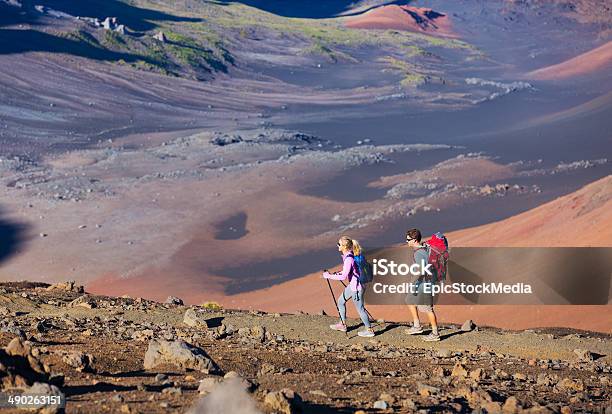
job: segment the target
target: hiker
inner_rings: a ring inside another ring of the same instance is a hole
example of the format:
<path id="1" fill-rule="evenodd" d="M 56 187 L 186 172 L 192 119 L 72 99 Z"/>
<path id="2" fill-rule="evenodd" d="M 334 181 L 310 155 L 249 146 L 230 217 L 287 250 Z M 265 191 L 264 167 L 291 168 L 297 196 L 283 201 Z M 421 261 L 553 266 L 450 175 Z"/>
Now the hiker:
<path id="1" fill-rule="evenodd" d="M 340 280 L 344 280 L 348 279 L 348 284 L 337 300 L 337 305 L 340 316 L 340 322 L 336 324 L 330 325 L 330 329 L 346 332 L 346 301 L 351 297 L 365 328 L 357 334 L 362 337 L 373 337 L 375 334 L 371 327 L 368 315 L 365 309 L 363 298 L 363 288 L 359 280 L 359 271 L 355 259 L 354 251 L 355 245 L 359 248 L 359 254 L 361 251 L 359 244 L 348 237 L 344 236 L 339 239 L 337 244 L 338 250 L 342 253 L 343 267 L 341 272 L 330 273 L 326 271 L 322 274 L 325 279 Z"/>
<path id="2" fill-rule="evenodd" d="M 418 305 L 412 304 L 408 305 L 410 311 L 413 318 L 413 326 L 405 331 L 407 334 L 412 335 L 423 333 L 423 328 L 421 325 L 418 313 L 419 311 L 427 313 L 428 318 L 431 325 L 431 333 L 423 339 L 429 342 L 440 341 L 436 316 L 433 307 L 433 296 L 429 293 L 423 291 L 426 283 L 433 283 L 436 276 L 434 272 L 434 276 L 421 275 L 417 281 L 418 289 L 415 294 L 408 294 L 417 296 L 418 301 Z M 413 248 L 414 263 L 420 264 L 423 269 L 429 262 L 429 253 L 425 245 L 421 243 L 422 236 L 420 230 L 416 229 L 407 230 L 406 237 L 406 241 L 409 247 Z M 412 301 L 412 297 L 408 296 L 408 300 Z"/>

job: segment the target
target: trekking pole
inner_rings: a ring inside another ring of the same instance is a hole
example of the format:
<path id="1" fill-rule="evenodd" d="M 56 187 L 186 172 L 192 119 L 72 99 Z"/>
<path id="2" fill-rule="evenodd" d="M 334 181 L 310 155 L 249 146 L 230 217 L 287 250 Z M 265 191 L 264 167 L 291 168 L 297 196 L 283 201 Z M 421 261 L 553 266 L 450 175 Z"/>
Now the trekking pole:
<path id="1" fill-rule="evenodd" d="M 370 319 L 374 322 L 378 323 L 377 321 L 365 307 L 365 303 L 364 305 L 364 309 L 368 315 Z M 340 281 L 345 288 L 346 288 L 347 285 L 341 280 Z M 331 287 L 330 288 L 331 290 Z"/>
<path id="2" fill-rule="evenodd" d="M 330 281 L 326 278 L 327 283 L 334 302 L 336 306 L 337 311 L 340 319 L 346 329 L 346 324 L 342 319 L 341 314 L 340 316 L 340 311 L 336 302 L 336 301 Z M 345 336 L 348 336 L 347 328 L 345 331 Z"/>

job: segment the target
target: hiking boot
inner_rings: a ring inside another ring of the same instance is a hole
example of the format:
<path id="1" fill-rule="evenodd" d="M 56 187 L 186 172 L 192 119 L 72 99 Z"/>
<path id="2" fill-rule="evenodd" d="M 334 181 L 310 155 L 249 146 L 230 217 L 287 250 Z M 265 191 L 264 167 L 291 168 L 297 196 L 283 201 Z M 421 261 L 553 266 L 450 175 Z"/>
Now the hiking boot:
<path id="1" fill-rule="evenodd" d="M 338 331 L 346 332 L 347 330 L 346 326 L 343 323 L 339 322 L 340 323 L 330 325 L 330 329 Z"/>
<path id="2" fill-rule="evenodd" d="M 409 335 L 413 335 L 423 333 L 423 329 L 422 326 L 413 326 L 410 328 L 405 330 L 405 333 Z"/>
<path id="3" fill-rule="evenodd" d="M 439 334 L 434 334 L 433 332 L 423 338 L 424 341 L 431 342 L 440 341 L 440 337 Z"/>
<path id="4" fill-rule="evenodd" d="M 358 332 L 358 336 L 363 337 L 374 337 L 375 335 L 374 331 L 371 329 L 365 329 L 363 330 Z"/>

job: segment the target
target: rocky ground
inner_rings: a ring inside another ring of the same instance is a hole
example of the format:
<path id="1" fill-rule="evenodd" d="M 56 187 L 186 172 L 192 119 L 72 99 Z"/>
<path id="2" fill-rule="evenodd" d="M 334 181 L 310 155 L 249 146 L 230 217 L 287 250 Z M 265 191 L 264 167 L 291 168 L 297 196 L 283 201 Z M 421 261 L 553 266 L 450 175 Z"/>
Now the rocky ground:
<path id="1" fill-rule="evenodd" d="M 425 343 L 418 337 L 404 335 L 404 326 L 380 320 L 374 328 L 379 334 L 373 339 L 358 338 L 355 327 L 346 335 L 326 328 L 335 318 L 326 315 L 276 314 L 218 309 L 214 304 L 186 307 L 179 298 L 168 298 L 165 304 L 137 298 L 89 295 L 73 283 L 48 284 L 24 282 L 1 283 L 0 288 L 0 346 L 0 383 L 4 391 L 17 386 L 32 393 L 63 394 L 66 398 L 66 413 L 110 412 L 213 412 L 217 413 L 370 412 L 601 412 L 610 408 L 610 367 L 612 348 L 608 335 L 557 329 L 516 332 L 479 328 L 466 321 L 463 326 L 443 326 L 441 343 Z"/>

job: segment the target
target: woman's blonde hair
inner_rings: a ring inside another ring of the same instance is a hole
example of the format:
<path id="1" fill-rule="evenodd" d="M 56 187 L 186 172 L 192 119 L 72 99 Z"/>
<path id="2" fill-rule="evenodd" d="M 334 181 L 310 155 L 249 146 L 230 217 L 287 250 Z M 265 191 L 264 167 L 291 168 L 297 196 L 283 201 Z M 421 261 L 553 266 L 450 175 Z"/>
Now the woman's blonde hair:
<path id="1" fill-rule="evenodd" d="M 356 256 L 360 255 L 362 252 L 362 248 L 358 241 L 354 239 L 352 240 L 353 250 L 353 254 Z"/>
<path id="2" fill-rule="evenodd" d="M 340 246 L 347 250 L 353 250 L 353 240 L 347 236 L 342 236 L 339 240 L 339 242 Z"/>

